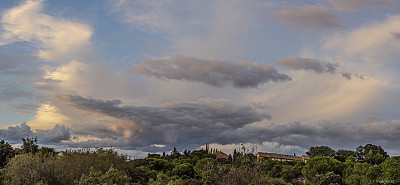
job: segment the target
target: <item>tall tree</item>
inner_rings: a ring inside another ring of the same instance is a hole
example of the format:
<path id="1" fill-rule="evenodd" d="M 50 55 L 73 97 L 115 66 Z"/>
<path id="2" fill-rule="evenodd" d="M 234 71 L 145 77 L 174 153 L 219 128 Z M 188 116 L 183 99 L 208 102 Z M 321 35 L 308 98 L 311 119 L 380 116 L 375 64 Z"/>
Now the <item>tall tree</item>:
<path id="1" fill-rule="evenodd" d="M 23 153 L 35 153 L 39 151 L 39 146 L 37 144 L 37 137 L 33 138 L 30 138 L 29 135 L 26 139 L 24 138 L 20 139 L 23 141 L 22 149 Z"/>
<path id="2" fill-rule="evenodd" d="M 11 146 L 11 145 L 8 144 L 8 142 L 6 142 L 3 140 L 1 140 L 0 143 L 0 166 L 1 168 L 4 167 L 11 158 L 14 157 L 15 153 L 15 152 Z"/>
<path id="3" fill-rule="evenodd" d="M 336 151 L 334 158 L 342 162 L 345 162 L 346 160 L 349 156 L 354 156 L 355 158 L 355 152 L 351 150 L 345 150 L 341 149 L 341 150 Z"/>
<path id="4" fill-rule="evenodd" d="M 305 153 L 308 155 L 312 157 L 320 156 L 324 156 L 333 157 L 335 156 L 335 151 L 331 148 L 327 146 L 315 146 L 317 147 L 312 147 Z"/>
<path id="5" fill-rule="evenodd" d="M 371 144 L 367 144 L 364 146 L 359 146 L 356 150 L 356 157 L 357 161 L 363 162 L 367 162 L 373 164 L 378 164 L 382 162 L 387 158 L 390 156 L 384 150 L 381 146 L 379 146 Z M 379 153 L 381 155 L 376 155 Z M 367 155 L 368 153 L 368 157 Z"/>

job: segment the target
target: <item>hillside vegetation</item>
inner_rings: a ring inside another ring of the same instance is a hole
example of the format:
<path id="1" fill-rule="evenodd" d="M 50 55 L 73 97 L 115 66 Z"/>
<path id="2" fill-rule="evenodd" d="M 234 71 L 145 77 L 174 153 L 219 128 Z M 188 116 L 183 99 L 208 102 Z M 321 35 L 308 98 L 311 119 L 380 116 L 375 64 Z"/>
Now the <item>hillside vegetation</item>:
<path id="1" fill-rule="evenodd" d="M 284 162 L 265 159 L 257 160 L 255 154 L 234 151 L 233 155 L 228 159 L 217 159 L 209 149 L 179 152 L 175 149 L 169 154 L 148 154 L 147 158 L 130 160 L 124 155 L 120 155 L 113 149 L 98 149 L 94 151 L 87 150 L 64 152 L 55 152 L 53 148 L 40 147 L 36 144 L 37 140 L 32 138 L 22 139 L 23 143 L 22 148 L 13 148 L 3 139 L 0 143 L 0 150 L 1 184 L 148 184 L 152 185 L 181 184 L 193 185 L 200 184 L 235 184 L 239 185 L 246 184 L 316 184 L 320 185 L 331 184 L 348 184 L 352 185 L 363 184 L 400 184 L 400 157 L 389 157 L 385 151 L 379 146 L 369 144 L 358 147 L 355 151 L 347 150 L 334 150 L 326 146 L 311 147 L 307 153 L 311 158 L 306 164 L 301 162 Z"/>

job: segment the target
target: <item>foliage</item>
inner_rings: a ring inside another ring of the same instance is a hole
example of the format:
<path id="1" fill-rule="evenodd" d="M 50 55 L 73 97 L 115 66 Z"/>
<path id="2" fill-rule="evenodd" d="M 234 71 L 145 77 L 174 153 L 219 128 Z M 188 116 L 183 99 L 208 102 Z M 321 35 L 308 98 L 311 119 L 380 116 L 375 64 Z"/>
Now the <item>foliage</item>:
<path id="1" fill-rule="evenodd" d="M 359 146 L 356 150 L 355 155 L 356 153 L 356 159 L 361 162 L 367 162 L 373 164 L 379 164 L 389 157 L 389 155 L 384 150 L 381 146 L 379 146 L 371 144 L 367 144 L 364 146 Z M 377 156 L 378 152 L 381 156 Z"/>
<path id="2" fill-rule="evenodd" d="M 11 145 L 8 144 L 8 142 L 6 142 L 3 140 L 1 140 L 0 143 L 0 166 L 2 169 L 13 156 L 14 158 L 15 152 L 11 146 Z"/>
<path id="3" fill-rule="evenodd" d="M 130 180 L 131 180 L 127 175 L 120 171 L 112 167 L 106 172 L 104 174 L 103 172 L 99 170 L 95 170 L 94 168 L 90 168 L 89 175 L 87 175 L 83 174 L 78 182 L 79 185 L 101 184 L 106 185 L 112 184 L 116 184 L 120 185 L 129 184 Z"/>
<path id="4" fill-rule="evenodd" d="M 343 167 L 343 163 L 331 157 L 323 156 L 317 156 L 319 157 L 314 157 L 307 162 L 307 163 L 302 170 L 302 173 L 307 180 L 312 181 L 315 176 L 318 175 L 325 174 L 329 172 L 332 172 L 339 175 L 342 174 Z"/>
<path id="5" fill-rule="evenodd" d="M 21 149 L 22 147 L 22 153 L 32 153 L 34 154 L 39 151 L 39 146 L 37 144 L 37 138 L 29 138 L 29 136 L 26 138 L 22 138 L 23 143 Z"/>
<path id="6" fill-rule="evenodd" d="M 392 158 L 388 158 L 382 163 L 383 179 L 387 180 L 391 180 L 396 182 L 400 182 L 400 157 L 390 157 Z"/>
<path id="7" fill-rule="evenodd" d="M 340 185 L 342 184 L 342 180 L 340 175 L 336 174 L 333 172 L 329 172 L 325 174 L 320 174 L 316 175 L 313 179 L 313 184 L 318 185 Z"/>
<path id="8" fill-rule="evenodd" d="M 184 164 L 180 164 L 176 166 L 175 167 L 172 171 L 172 175 L 176 175 L 180 177 L 190 178 L 194 176 L 195 172 L 193 168 L 193 165 L 189 163 L 182 163 Z"/>
<path id="9" fill-rule="evenodd" d="M 345 162 L 346 159 L 351 156 L 355 156 L 355 152 L 351 150 L 342 150 L 344 149 L 336 151 L 334 158 L 342 162 Z"/>
<path id="10" fill-rule="evenodd" d="M 150 154 L 143 159 L 128 160 L 126 156 L 120 155 L 113 149 L 80 150 L 76 151 L 57 152 L 50 148 L 37 146 L 37 140 L 29 137 L 23 140 L 22 149 L 14 149 L 4 141 L 0 141 L 1 166 L 0 175 L 1 184 L 58 184 L 62 185 L 77 184 L 132 184 L 175 185 L 240 184 L 291 184 L 295 185 L 304 184 L 348 184 L 352 185 L 373 184 L 398 184 L 400 180 L 400 157 L 389 157 L 381 147 L 373 145 L 359 146 L 356 152 L 349 150 L 340 150 L 336 151 L 326 146 L 311 147 L 308 153 L 313 156 L 307 163 L 288 161 L 284 162 L 264 158 L 257 162 L 256 156 L 245 149 L 233 152 L 233 159 L 216 159 L 215 154 L 211 153 L 218 150 L 207 145 L 205 150 L 199 150 L 178 152 L 176 148 L 169 154 Z"/>
<path id="11" fill-rule="evenodd" d="M 327 146 L 315 146 L 317 147 L 312 147 L 305 153 L 308 155 L 312 157 L 320 156 L 324 156 L 333 157 L 335 156 L 335 151 L 331 148 Z"/>

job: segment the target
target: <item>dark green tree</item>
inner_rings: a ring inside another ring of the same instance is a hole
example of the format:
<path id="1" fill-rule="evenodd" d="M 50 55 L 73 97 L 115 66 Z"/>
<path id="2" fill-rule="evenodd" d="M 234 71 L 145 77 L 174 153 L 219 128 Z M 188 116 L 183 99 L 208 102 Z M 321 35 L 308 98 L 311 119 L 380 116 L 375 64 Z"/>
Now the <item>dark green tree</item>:
<path id="1" fill-rule="evenodd" d="M 14 149 L 8 143 L 3 140 L 1 140 L 0 143 L 0 166 L 2 169 L 13 156 L 14 158 L 15 153 Z"/>
<path id="2" fill-rule="evenodd" d="M 87 175 L 83 174 L 79 181 L 75 181 L 80 185 L 103 184 L 115 184 L 128 185 L 131 179 L 124 173 L 112 167 L 105 173 L 99 170 L 96 170 L 93 168 L 90 169 L 89 175 Z"/>
<path id="3" fill-rule="evenodd" d="M 302 172 L 303 176 L 308 180 L 313 181 L 313 179 L 316 175 L 321 174 L 325 174 L 329 172 L 333 172 L 336 174 L 341 175 L 344 167 L 343 163 L 331 157 L 323 156 L 318 156 L 310 159 L 304 167 L 303 166 Z"/>
<path id="4" fill-rule="evenodd" d="M 34 154 L 38 152 L 39 150 L 39 146 L 37 144 L 37 137 L 33 138 L 30 138 L 29 136 L 26 138 L 22 138 L 21 140 L 23 141 L 22 150 L 23 153 L 32 153 Z"/>
<path id="5" fill-rule="evenodd" d="M 336 151 L 334 158 L 342 162 L 346 162 L 344 161 L 350 156 L 355 156 L 355 152 L 351 150 L 345 150 L 341 149 L 341 150 Z"/>
<path id="6" fill-rule="evenodd" d="M 333 157 L 335 156 L 335 151 L 331 148 L 327 146 L 315 146 L 317 147 L 312 147 L 305 153 L 308 155 L 312 157 L 320 156 L 324 156 Z"/>
<path id="7" fill-rule="evenodd" d="M 356 153 L 355 151 L 357 161 L 362 162 L 367 162 L 373 164 L 378 164 L 382 162 L 387 158 L 390 156 L 384 150 L 381 146 L 374 145 L 372 144 L 367 144 L 364 146 L 360 146 L 356 149 Z M 372 155 L 368 154 L 370 155 L 366 156 L 369 152 L 372 152 Z M 381 156 L 382 154 L 382 158 L 378 155 L 379 156 L 375 156 L 379 153 Z"/>
<path id="8" fill-rule="evenodd" d="M 391 182 L 395 182 L 400 183 L 400 156 L 395 156 L 397 157 L 391 157 L 386 159 L 380 166 L 382 167 L 383 175 L 383 179 L 388 180 Z"/>
<path id="9" fill-rule="evenodd" d="M 325 174 L 319 174 L 315 176 L 313 180 L 313 184 L 318 185 L 340 185 L 342 184 L 342 180 L 341 176 L 332 172 L 329 172 Z"/>
<path id="10" fill-rule="evenodd" d="M 193 165 L 189 163 L 182 163 L 184 164 L 180 164 L 176 166 L 175 167 L 172 171 L 172 174 L 175 175 L 179 176 L 180 177 L 193 177 L 195 173 L 194 168 L 193 170 Z"/>

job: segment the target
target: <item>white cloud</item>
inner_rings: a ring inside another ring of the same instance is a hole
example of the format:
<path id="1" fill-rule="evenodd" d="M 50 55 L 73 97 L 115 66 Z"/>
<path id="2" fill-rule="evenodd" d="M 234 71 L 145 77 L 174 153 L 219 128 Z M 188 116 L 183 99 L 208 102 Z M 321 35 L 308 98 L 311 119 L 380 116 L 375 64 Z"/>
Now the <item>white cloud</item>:
<path id="1" fill-rule="evenodd" d="M 1 29 L 0 45 L 4 45 L 15 42 L 26 41 L 36 43 L 39 47 L 38 56 L 49 61 L 69 61 L 65 59 L 70 59 L 77 56 L 72 54 L 81 50 L 89 44 L 89 40 L 93 31 L 88 25 L 50 16 L 42 13 L 43 5 L 43 0 L 27 0 L 18 6 L 8 10 L 3 13 L 1 19 L 2 26 Z"/>
<path id="2" fill-rule="evenodd" d="M 282 84 L 277 84 L 274 88 L 264 89 L 264 93 L 261 93 L 248 96 L 248 101 L 266 105 L 268 111 L 272 117 L 272 121 L 279 123 L 285 123 L 298 121 L 306 123 L 313 123 L 324 120 L 342 120 L 351 119 L 353 115 L 368 110 L 372 105 L 377 106 L 383 103 L 383 99 L 382 95 L 384 91 L 388 89 L 387 85 L 383 82 L 372 77 L 366 77 L 363 79 L 355 78 L 351 80 L 347 80 L 339 74 L 319 74 L 309 73 L 302 71 L 290 72 L 293 81 Z"/>
<path id="3" fill-rule="evenodd" d="M 354 57 L 360 57 L 363 63 L 377 66 L 381 66 L 390 63 L 398 62 L 400 46 L 400 42 L 396 37 L 396 33 L 400 33 L 400 16 L 390 16 L 383 22 L 377 22 L 369 24 L 353 30 L 336 34 L 337 35 L 326 37 L 324 45 L 325 49 L 335 52 L 339 55 L 345 56 L 348 60 Z"/>

